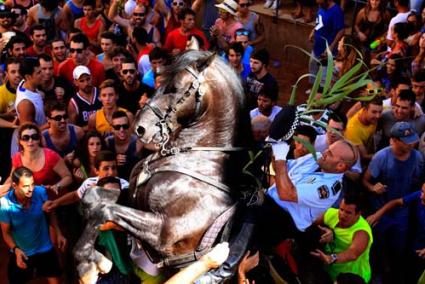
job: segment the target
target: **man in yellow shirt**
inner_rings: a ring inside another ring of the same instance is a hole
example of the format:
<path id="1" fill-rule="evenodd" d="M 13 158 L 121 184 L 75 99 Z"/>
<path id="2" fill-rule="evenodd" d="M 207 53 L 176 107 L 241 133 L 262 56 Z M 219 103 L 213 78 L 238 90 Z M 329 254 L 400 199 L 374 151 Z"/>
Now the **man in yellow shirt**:
<path id="1" fill-rule="evenodd" d="M 362 159 L 369 160 L 373 155 L 373 151 L 368 151 L 368 146 L 373 135 L 375 133 L 378 121 L 381 116 L 383 109 L 383 105 L 381 97 L 377 97 L 372 100 L 368 102 L 355 114 L 349 119 L 347 125 L 345 133 L 345 138 L 357 146 L 361 155 Z"/>
<path id="2" fill-rule="evenodd" d="M 19 83 L 23 79 L 19 72 L 20 64 L 18 59 L 13 57 L 9 57 L 6 61 L 5 65 L 5 69 L 6 79 L 4 84 L 0 86 L 0 117 L 11 120 L 16 116 L 16 112 L 14 107 L 14 103 L 16 98 L 16 89 Z"/>

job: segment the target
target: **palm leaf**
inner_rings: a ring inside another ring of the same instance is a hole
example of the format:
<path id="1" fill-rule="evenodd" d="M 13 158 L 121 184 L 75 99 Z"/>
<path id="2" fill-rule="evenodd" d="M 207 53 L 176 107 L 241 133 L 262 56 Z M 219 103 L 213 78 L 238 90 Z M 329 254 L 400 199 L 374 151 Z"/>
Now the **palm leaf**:
<path id="1" fill-rule="evenodd" d="M 308 141 L 299 137 L 295 136 L 293 136 L 293 139 L 298 142 L 302 144 L 303 146 L 307 148 L 307 149 L 313 156 L 315 160 L 317 160 L 317 156 L 316 151 L 313 145 Z"/>

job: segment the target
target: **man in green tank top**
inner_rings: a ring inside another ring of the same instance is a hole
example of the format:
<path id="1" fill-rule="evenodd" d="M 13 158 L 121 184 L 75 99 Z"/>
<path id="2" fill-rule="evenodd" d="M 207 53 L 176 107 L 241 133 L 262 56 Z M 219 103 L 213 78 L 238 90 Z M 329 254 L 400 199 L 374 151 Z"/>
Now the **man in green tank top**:
<path id="1" fill-rule="evenodd" d="M 318 249 L 310 254 L 319 258 L 324 262 L 326 270 L 334 282 L 340 273 L 352 273 L 361 276 L 367 284 L 371 278 L 371 269 L 369 261 L 369 254 L 373 239 L 371 228 L 367 222 L 361 215 L 361 204 L 360 197 L 357 195 L 346 195 L 342 201 L 339 209 L 329 208 L 322 217 L 316 221 L 323 233 L 319 242 L 326 243 L 324 252 Z"/>

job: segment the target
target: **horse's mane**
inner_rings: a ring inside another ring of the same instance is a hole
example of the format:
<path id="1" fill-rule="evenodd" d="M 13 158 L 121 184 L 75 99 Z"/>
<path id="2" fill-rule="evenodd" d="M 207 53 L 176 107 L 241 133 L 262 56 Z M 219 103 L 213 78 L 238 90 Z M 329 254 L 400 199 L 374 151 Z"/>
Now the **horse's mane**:
<path id="1" fill-rule="evenodd" d="M 209 65 L 214 66 L 214 72 L 217 72 L 215 77 L 213 72 L 212 77 L 220 78 L 221 80 L 225 79 L 227 84 L 229 84 L 230 89 L 234 90 L 239 100 L 240 105 L 244 105 L 244 93 L 239 79 L 233 69 L 214 53 L 207 51 L 201 51 L 189 50 L 179 56 L 177 56 L 173 62 L 165 67 L 161 74 L 161 86 L 159 92 L 169 92 L 172 87 L 176 84 L 177 75 L 179 74 L 189 66 L 192 66 L 200 72 L 209 67 Z"/>

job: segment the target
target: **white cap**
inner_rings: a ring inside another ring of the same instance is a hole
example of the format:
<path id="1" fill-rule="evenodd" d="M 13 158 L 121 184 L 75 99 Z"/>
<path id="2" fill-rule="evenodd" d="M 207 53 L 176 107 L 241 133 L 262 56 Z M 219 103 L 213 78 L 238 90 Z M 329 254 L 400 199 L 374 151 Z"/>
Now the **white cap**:
<path id="1" fill-rule="evenodd" d="M 137 5 L 136 1 L 134 0 L 129 0 L 125 3 L 124 8 L 124 10 L 126 14 L 130 16 L 133 12 L 133 11 Z"/>
<path id="2" fill-rule="evenodd" d="M 219 4 L 215 4 L 216 7 L 222 9 L 235 16 L 237 15 L 237 11 L 238 5 L 234 0 L 224 0 L 223 2 Z"/>
<path id="3" fill-rule="evenodd" d="M 76 67 L 75 67 L 73 71 L 73 76 L 74 80 L 78 80 L 83 74 L 91 75 L 91 73 L 89 69 L 86 66 L 80 65 Z"/>

